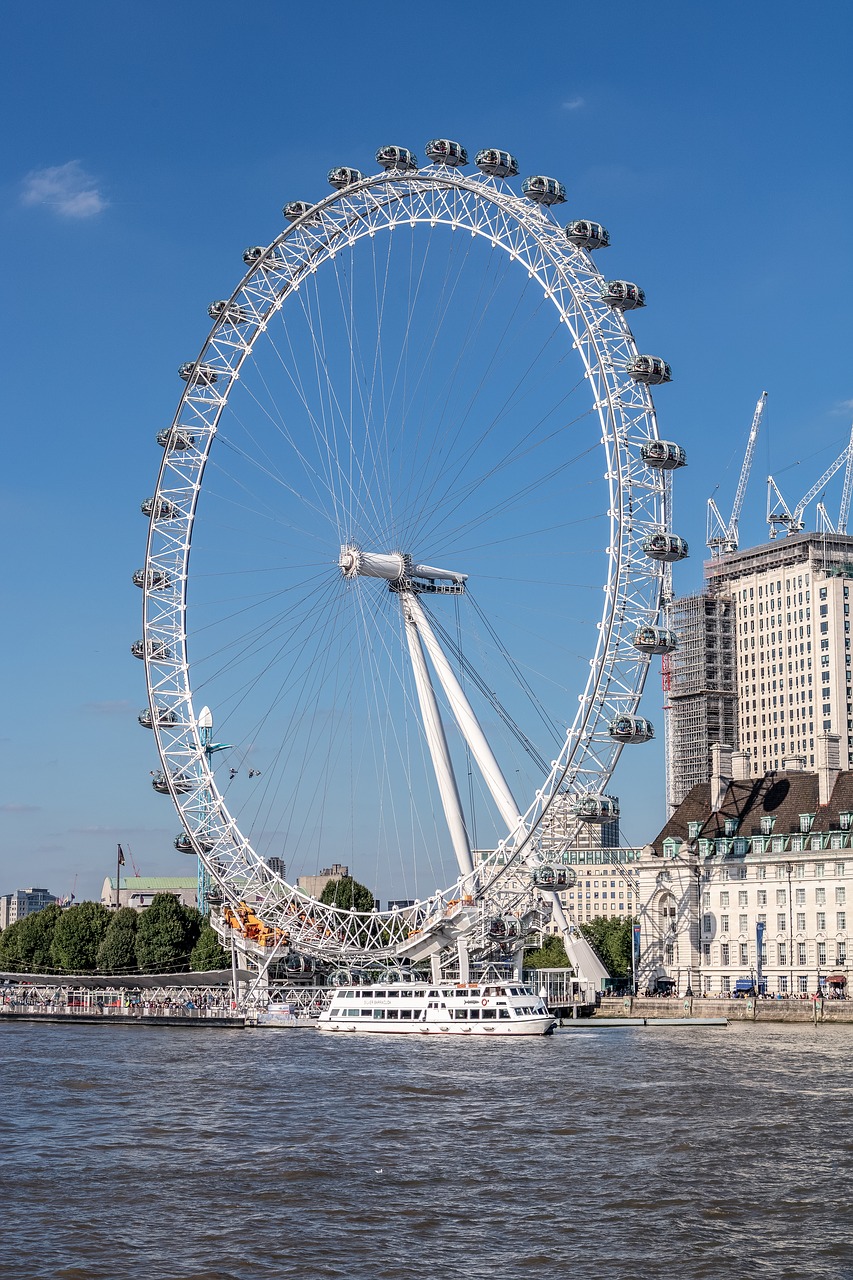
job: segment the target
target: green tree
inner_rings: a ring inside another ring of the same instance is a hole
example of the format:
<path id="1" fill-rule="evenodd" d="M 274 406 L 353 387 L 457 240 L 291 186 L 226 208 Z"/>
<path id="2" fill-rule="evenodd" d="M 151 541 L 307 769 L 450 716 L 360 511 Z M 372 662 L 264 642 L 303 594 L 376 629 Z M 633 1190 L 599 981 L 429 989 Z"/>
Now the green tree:
<path id="1" fill-rule="evenodd" d="M 593 948 L 613 978 L 624 978 L 629 976 L 631 972 L 632 927 L 634 922 L 630 917 L 624 920 L 616 918 L 597 917 L 581 927 L 581 932 Z"/>
<path id="2" fill-rule="evenodd" d="M 524 964 L 526 968 L 532 969 L 555 968 L 571 968 L 562 939 L 559 934 L 551 934 L 544 937 L 539 948 L 528 953 L 525 957 Z"/>
<path id="3" fill-rule="evenodd" d="M 185 971 L 188 966 L 188 958 L 193 945 L 195 922 L 175 896 L 169 892 L 155 895 L 150 905 L 139 917 L 136 933 L 136 959 L 141 973 L 152 973 L 170 971 Z"/>
<path id="4" fill-rule="evenodd" d="M 136 972 L 136 959 L 135 948 L 138 919 L 137 912 L 131 908 L 125 906 L 112 914 L 105 936 L 98 950 L 97 961 L 98 969 L 103 972 Z"/>
<path id="5" fill-rule="evenodd" d="M 50 956 L 53 967 L 61 972 L 90 972 L 96 968 L 99 948 L 106 934 L 110 920 L 110 912 L 100 903 L 87 901 L 72 906 L 62 912 L 56 924 L 50 947 Z"/>
<path id="6" fill-rule="evenodd" d="M 0 935 L 0 971 L 7 972 L 18 972 L 22 970 L 20 947 L 20 931 L 23 920 L 9 925 Z"/>
<path id="7" fill-rule="evenodd" d="M 336 880 L 330 880 L 326 885 L 320 897 L 321 903 L 349 910 L 353 909 L 364 912 L 372 911 L 375 905 L 375 900 L 372 891 L 349 875 Z"/>
<path id="8" fill-rule="evenodd" d="M 62 915 L 62 909 L 55 903 L 25 917 L 20 921 L 19 946 L 22 971 L 33 972 L 48 972 L 52 969 L 51 948 L 52 942 L 57 925 Z"/>
<path id="9" fill-rule="evenodd" d="M 202 971 L 224 969 L 230 966 L 230 956 L 220 947 L 218 935 L 210 924 L 205 923 L 202 927 L 197 941 L 190 955 L 190 968 L 194 971 Z"/>

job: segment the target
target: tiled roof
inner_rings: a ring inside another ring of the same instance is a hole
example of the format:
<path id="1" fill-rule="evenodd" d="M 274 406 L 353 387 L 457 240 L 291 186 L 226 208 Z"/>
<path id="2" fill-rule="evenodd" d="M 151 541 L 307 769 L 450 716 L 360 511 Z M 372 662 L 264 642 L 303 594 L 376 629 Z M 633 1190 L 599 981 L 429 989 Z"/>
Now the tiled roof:
<path id="1" fill-rule="evenodd" d="M 786 834 L 800 831 L 800 814 L 814 814 L 811 830 L 818 832 L 840 829 L 839 814 L 845 811 L 853 812 L 853 772 L 839 773 L 828 805 L 819 806 L 819 782 L 817 773 L 793 772 L 771 772 L 760 778 L 730 782 L 719 812 L 710 812 L 710 783 L 696 784 L 652 843 L 656 853 L 661 854 L 666 838 L 688 839 L 688 823 L 702 822 L 699 838 L 712 838 L 725 835 L 725 818 L 736 818 L 738 823 L 735 834 L 746 836 L 761 834 L 760 818 L 766 816 L 774 816 L 773 834 Z"/>

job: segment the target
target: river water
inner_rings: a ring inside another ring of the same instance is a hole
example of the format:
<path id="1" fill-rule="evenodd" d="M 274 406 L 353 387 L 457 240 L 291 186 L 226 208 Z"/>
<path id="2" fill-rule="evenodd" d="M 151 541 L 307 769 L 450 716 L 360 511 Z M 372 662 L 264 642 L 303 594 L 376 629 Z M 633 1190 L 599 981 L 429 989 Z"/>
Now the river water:
<path id="1" fill-rule="evenodd" d="M 853 1166 L 853 1027 L 736 1026 L 725 1029 L 630 1029 L 571 1032 L 539 1040 L 488 1041 L 434 1037 L 325 1037 L 313 1031 L 46 1025 L 0 1025 L 3 1125 L 0 1275 L 18 1280 L 322 1280 L 526 1280 L 531 1277 L 648 1280 L 703 1277 L 853 1278 L 849 1203 Z"/>

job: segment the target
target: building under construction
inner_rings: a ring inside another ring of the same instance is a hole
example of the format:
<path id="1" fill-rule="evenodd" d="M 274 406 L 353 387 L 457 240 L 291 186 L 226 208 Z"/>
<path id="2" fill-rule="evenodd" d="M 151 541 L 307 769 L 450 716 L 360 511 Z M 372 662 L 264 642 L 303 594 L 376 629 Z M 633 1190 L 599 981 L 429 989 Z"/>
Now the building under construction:
<path id="1" fill-rule="evenodd" d="M 677 636 L 678 648 L 665 658 L 663 666 L 667 724 L 667 802 L 670 813 L 678 806 L 696 784 L 708 781 L 710 776 L 710 745 L 717 743 L 738 747 L 738 704 L 735 659 L 734 602 L 722 595 L 700 594 L 675 600 L 670 606 L 668 624 Z"/>

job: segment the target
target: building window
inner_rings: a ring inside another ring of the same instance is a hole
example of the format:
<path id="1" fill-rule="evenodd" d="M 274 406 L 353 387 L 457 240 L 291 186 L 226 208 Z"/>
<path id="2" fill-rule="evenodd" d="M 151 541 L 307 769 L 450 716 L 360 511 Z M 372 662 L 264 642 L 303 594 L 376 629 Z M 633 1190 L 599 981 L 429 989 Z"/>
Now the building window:
<path id="1" fill-rule="evenodd" d="M 720 916 L 720 928 L 722 933 L 729 933 L 729 916 L 726 914 Z"/>
<path id="2" fill-rule="evenodd" d="M 720 896 L 720 904 L 721 908 L 729 908 L 729 891 L 721 891 Z"/>
<path id="3" fill-rule="evenodd" d="M 786 995 L 788 992 L 788 980 L 787 976 L 779 976 L 777 980 L 777 987 L 779 994 Z"/>
<path id="4" fill-rule="evenodd" d="M 819 965 L 826 965 L 827 961 L 827 950 L 825 942 L 819 942 L 817 946 L 817 960 Z"/>
<path id="5" fill-rule="evenodd" d="M 808 994 L 808 978 L 805 974 L 798 977 L 798 985 L 799 993 L 802 995 Z"/>
<path id="6" fill-rule="evenodd" d="M 799 814 L 799 828 L 801 833 L 806 833 L 811 830 L 815 814 Z"/>
<path id="7" fill-rule="evenodd" d="M 814 868 L 815 878 L 820 879 L 824 877 L 825 871 L 825 864 L 822 862 L 816 862 Z"/>
<path id="8" fill-rule="evenodd" d="M 785 906 L 787 903 L 787 891 L 784 889 L 777 889 L 776 894 L 776 906 Z"/>
<path id="9" fill-rule="evenodd" d="M 795 902 L 797 906 L 805 905 L 805 888 L 795 888 Z"/>
<path id="10" fill-rule="evenodd" d="M 745 914 L 740 914 L 739 917 L 739 933 L 745 933 L 748 928 L 748 916 Z"/>
<path id="11" fill-rule="evenodd" d="M 724 996 L 730 995 L 731 991 L 731 981 L 729 976 L 726 975 L 721 978 L 721 991 Z"/>
<path id="12" fill-rule="evenodd" d="M 769 835 L 772 833 L 775 823 L 775 816 L 762 815 L 760 819 L 760 830 L 762 835 Z"/>
<path id="13" fill-rule="evenodd" d="M 695 839 L 699 837 L 702 826 L 702 821 L 690 821 L 688 824 L 688 839 Z"/>
<path id="14" fill-rule="evenodd" d="M 745 966 L 749 963 L 748 950 L 748 944 L 740 944 L 740 965 Z"/>
<path id="15" fill-rule="evenodd" d="M 757 890 L 757 906 L 767 906 L 767 894 L 766 890 Z"/>
<path id="16" fill-rule="evenodd" d="M 730 962 L 730 947 L 728 943 L 723 943 L 721 946 L 721 966 L 729 966 Z"/>
<path id="17" fill-rule="evenodd" d="M 843 941 L 836 942 L 836 963 L 841 964 L 846 963 L 847 957 L 847 944 Z"/>
<path id="18" fill-rule="evenodd" d="M 665 963 L 672 965 L 674 962 L 674 944 L 668 942 L 665 947 Z"/>
<path id="19" fill-rule="evenodd" d="M 742 890 L 738 892 L 738 904 L 740 907 L 744 907 L 748 905 L 748 890 Z"/>
<path id="20" fill-rule="evenodd" d="M 845 864 L 842 862 L 835 862 L 835 876 L 840 878 L 844 876 L 845 872 Z M 840 891 L 843 892 L 843 889 Z"/>
<path id="21" fill-rule="evenodd" d="M 778 961 L 779 965 L 785 965 L 787 962 L 787 944 L 784 942 L 778 942 Z"/>
<path id="22" fill-rule="evenodd" d="M 796 928 L 798 932 L 804 932 L 806 927 L 806 922 L 805 912 L 797 913 L 796 918 Z"/>
<path id="23" fill-rule="evenodd" d="M 825 887 L 819 887 L 815 889 L 815 904 L 818 906 L 826 906 L 826 891 Z"/>
<path id="24" fill-rule="evenodd" d="M 801 942 L 797 944 L 797 963 L 801 966 L 806 966 L 806 944 Z"/>

